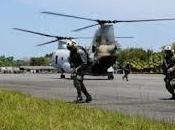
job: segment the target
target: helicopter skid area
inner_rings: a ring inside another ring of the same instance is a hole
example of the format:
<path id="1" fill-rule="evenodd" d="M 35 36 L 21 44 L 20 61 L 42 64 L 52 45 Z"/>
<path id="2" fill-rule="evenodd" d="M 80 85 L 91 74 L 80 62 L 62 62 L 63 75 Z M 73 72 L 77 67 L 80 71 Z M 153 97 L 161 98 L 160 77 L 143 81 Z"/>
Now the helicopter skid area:
<path id="1" fill-rule="evenodd" d="M 115 80 L 108 80 L 102 76 L 94 77 L 96 76 L 84 76 L 84 83 L 88 90 L 92 96 L 93 100 L 89 103 L 87 105 L 98 107 L 109 110 L 114 111 L 118 111 L 126 114 L 146 116 L 147 117 L 160 120 L 171 121 L 175 122 L 175 100 L 168 100 L 171 96 L 167 91 L 164 86 L 163 75 L 145 74 L 129 74 L 129 81 L 123 81 L 122 78 L 123 75 L 119 74 L 115 74 Z M 69 74 L 66 74 L 66 79 L 59 79 L 60 75 L 56 74 L 0 74 L 0 84 L 1 88 L 5 89 L 16 90 L 27 93 L 31 94 L 33 96 L 51 99 L 51 98 L 58 99 L 62 99 L 66 101 L 66 102 L 70 102 L 76 99 L 76 92 Z"/>

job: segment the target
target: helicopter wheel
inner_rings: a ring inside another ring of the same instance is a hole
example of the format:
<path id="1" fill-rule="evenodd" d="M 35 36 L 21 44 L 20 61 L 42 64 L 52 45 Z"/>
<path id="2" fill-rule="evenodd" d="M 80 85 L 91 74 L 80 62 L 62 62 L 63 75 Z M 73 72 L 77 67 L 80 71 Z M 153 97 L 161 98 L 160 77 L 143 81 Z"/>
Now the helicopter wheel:
<path id="1" fill-rule="evenodd" d="M 108 76 L 108 80 L 113 80 L 114 79 L 114 75 L 111 73 L 109 73 Z"/>
<path id="2" fill-rule="evenodd" d="M 61 74 L 60 77 L 62 79 L 66 78 L 65 77 L 65 75 Z"/>

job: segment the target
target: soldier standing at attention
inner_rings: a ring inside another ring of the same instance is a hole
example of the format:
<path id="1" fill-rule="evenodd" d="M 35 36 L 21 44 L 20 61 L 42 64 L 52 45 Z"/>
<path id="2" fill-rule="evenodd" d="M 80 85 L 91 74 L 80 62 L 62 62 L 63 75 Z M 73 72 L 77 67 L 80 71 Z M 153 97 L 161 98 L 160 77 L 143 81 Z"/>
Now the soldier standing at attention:
<path id="1" fill-rule="evenodd" d="M 74 86 L 77 90 L 77 97 L 76 102 L 79 103 L 83 102 L 82 92 L 86 97 L 86 98 L 85 102 L 87 103 L 91 101 L 92 101 L 92 97 L 91 96 L 88 92 L 83 82 L 83 71 L 88 68 L 88 63 L 89 57 L 87 51 L 82 47 L 77 45 L 75 42 L 71 41 L 71 43 L 67 43 L 67 48 L 70 52 L 69 63 L 70 61 L 71 68 L 74 68 L 74 73 L 73 80 Z"/>

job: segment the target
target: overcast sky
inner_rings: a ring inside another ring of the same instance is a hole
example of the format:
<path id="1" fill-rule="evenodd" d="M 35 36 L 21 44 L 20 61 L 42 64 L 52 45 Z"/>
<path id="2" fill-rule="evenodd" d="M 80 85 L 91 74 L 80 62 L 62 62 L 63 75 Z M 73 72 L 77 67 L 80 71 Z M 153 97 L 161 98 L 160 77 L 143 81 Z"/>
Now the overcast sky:
<path id="1" fill-rule="evenodd" d="M 57 46 L 56 44 L 53 44 L 42 47 L 36 47 L 35 45 L 48 41 L 52 39 L 39 36 L 22 32 L 18 32 L 11 29 L 11 28 L 16 27 L 51 34 L 65 36 L 93 36 L 95 31 L 97 27 L 92 28 L 75 33 L 71 32 L 71 30 L 88 25 L 93 24 L 93 22 L 68 18 L 45 15 L 40 13 L 42 11 L 49 11 L 91 18 L 98 19 L 125 20 L 139 19 L 162 18 L 175 18 L 175 7 L 174 9 L 175 1 L 173 0 L 147 0 L 143 1 L 139 0 L 102 0 L 68 0 L 0 0 L 0 35 L 1 33 L 0 40 L 0 49 L 1 47 L 0 55 L 10 56 L 14 56 L 15 58 L 19 58 L 35 56 L 41 56 L 47 53 L 49 53 L 55 50 Z M 123 48 L 130 47 L 141 47 L 147 49 L 159 50 L 161 46 L 167 44 L 171 43 L 175 41 L 175 21 L 163 21 L 165 22 L 133 23 L 121 23 L 114 26 L 116 36 L 132 36 L 136 38 L 132 39 L 117 39 Z M 88 46 L 91 42 L 91 40 L 77 40 L 83 45 Z"/>

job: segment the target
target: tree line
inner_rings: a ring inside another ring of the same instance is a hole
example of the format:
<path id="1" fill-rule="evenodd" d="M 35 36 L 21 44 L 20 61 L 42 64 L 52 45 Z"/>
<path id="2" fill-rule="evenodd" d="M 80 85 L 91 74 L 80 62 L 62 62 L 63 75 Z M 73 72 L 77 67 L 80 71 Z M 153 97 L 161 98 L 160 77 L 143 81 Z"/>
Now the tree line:
<path id="1" fill-rule="evenodd" d="M 115 65 L 114 64 L 115 69 L 122 69 L 123 66 L 127 63 L 129 63 L 131 68 L 131 71 L 135 73 L 161 73 L 161 66 L 163 61 L 164 55 L 164 54 L 162 51 L 156 52 L 150 49 L 146 50 L 142 48 L 131 48 L 121 49 L 121 48 L 116 51 L 118 51 L 117 56 L 117 61 Z M 24 66 L 28 65 L 35 66 L 47 66 L 52 64 L 52 60 L 51 62 L 52 57 L 52 53 L 48 54 L 44 55 L 46 56 L 36 57 L 32 57 L 28 60 L 24 60 L 18 59 L 20 60 L 15 60 L 14 57 L 9 56 L 11 57 L 0 56 L 0 66 Z M 175 43 L 173 43 L 173 47 L 175 50 Z"/>
<path id="2" fill-rule="evenodd" d="M 19 59 L 15 60 L 14 57 L 10 56 L 8 57 L 4 56 L 0 56 L 0 67 L 11 66 L 16 66 L 14 67 L 23 66 L 46 66 L 51 65 L 51 61 L 52 53 L 50 54 L 46 54 L 45 56 L 37 57 L 32 57 L 29 59 L 25 58 L 27 59 Z"/>
<path id="3" fill-rule="evenodd" d="M 126 48 L 128 49 L 123 49 L 119 50 L 117 65 L 117 68 L 121 68 L 127 63 L 129 64 L 132 72 L 141 73 L 160 73 L 161 71 L 161 67 L 163 60 L 163 52 L 155 52 L 152 50 L 145 50 L 141 48 Z"/>
<path id="4" fill-rule="evenodd" d="M 157 52 L 154 51 L 149 49 L 147 50 L 142 49 L 144 48 L 133 48 L 119 49 L 117 64 L 114 66 L 117 68 L 122 69 L 125 64 L 128 63 L 130 65 L 132 73 L 161 73 L 162 70 L 161 69 L 162 63 L 164 59 L 164 54 L 163 50 L 165 46 L 163 46 L 162 48 L 161 46 L 161 51 Z M 175 51 L 175 43 L 172 43 L 172 47 Z"/>

